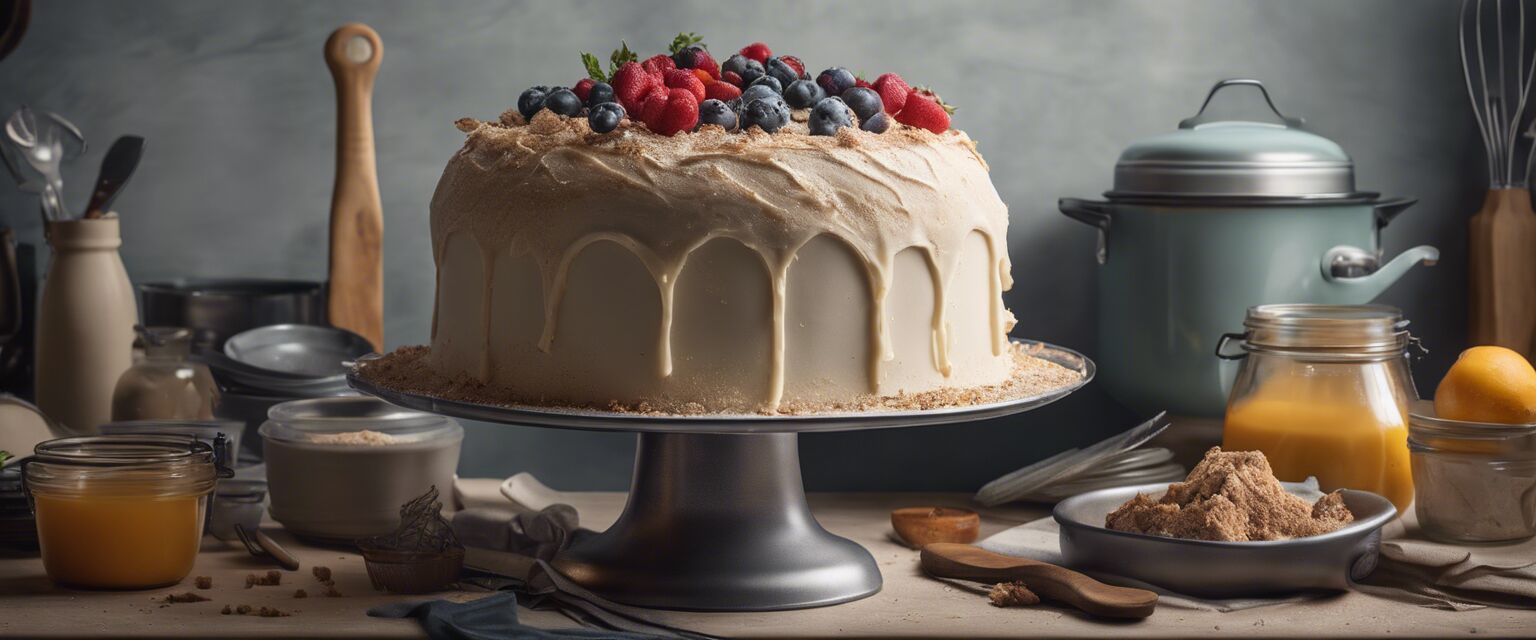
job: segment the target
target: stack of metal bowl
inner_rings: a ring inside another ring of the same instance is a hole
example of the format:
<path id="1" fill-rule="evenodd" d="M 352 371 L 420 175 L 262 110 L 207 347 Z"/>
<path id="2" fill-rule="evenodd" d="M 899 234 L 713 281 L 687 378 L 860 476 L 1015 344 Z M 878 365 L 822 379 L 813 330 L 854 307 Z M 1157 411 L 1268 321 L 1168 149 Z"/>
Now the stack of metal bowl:
<path id="1" fill-rule="evenodd" d="M 222 351 L 206 351 L 201 357 L 209 366 L 223 391 L 217 414 L 221 417 L 243 422 L 248 436 L 243 439 L 246 453 L 260 456 L 261 438 L 255 436 L 255 431 L 265 419 L 270 406 L 293 400 L 355 394 L 347 385 L 345 376 L 353 361 L 374 351 L 367 340 L 347 330 L 327 326 L 292 324 L 277 324 L 247 330 L 230 337 L 222 346 Z"/>

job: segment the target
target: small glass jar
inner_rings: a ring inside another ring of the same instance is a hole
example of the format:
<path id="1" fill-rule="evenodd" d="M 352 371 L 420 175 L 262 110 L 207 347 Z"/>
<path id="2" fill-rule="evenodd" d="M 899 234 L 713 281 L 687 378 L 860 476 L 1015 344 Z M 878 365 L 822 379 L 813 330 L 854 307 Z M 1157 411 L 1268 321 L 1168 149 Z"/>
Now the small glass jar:
<path id="1" fill-rule="evenodd" d="M 219 475 L 228 473 L 216 451 L 224 446 L 222 440 L 211 443 L 183 436 L 161 435 L 69 437 L 38 444 L 32 456 L 23 462 L 23 483 L 34 513 L 44 567 L 51 579 L 60 584 L 76 587 L 110 589 L 144 589 L 176 584 L 191 571 L 200 546 L 207 504 Z"/>
<path id="2" fill-rule="evenodd" d="M 1407 350 L 1411 340 L 1399 309 L 1377 305 L 1276 304 L 1249 308 L 1242 337 L 1245 354 L 1225 357 L 1244 358 L 1229 398 L 1223 429 L 1223 448 L 1230 450 L 1259 450 L 1267 457 L 1278 480 L 1297 482 L 1316 476 L 1323 491 L 1352 488 L 1386 496 L 1403 514 L 1413 500 L 1414 490 L 1407 443 L 1407 406 L 1418 397 L 1409 372 Z"/>
<path id="3" fill-rule="evenodd" d="M 1536 425 L 1493 424 L 1447 420 L 1436 417 L 1432 401 L 1420 401 L 1414 404 L 1410 416 L 1409 440 L 1415 484 L 1417 488 L 1416 513 L 1421 530 L 1432 539 L 1458 543 L 1486 543 L 1518 541 L 1536 536 Z"/>
<path id="4" fill-rule="evenodd" d="M 219 395 L 217 385 L 207 365 L 190 361 L 192 333 L 189 329 L 173 327 L 141 327 L 137 327 L 144 350 L 144 358 L 134 364 L 119 377 L 112 398 L 112 420 L 116 422 L 140 420 L 209 420 L 213 418 Z"/>

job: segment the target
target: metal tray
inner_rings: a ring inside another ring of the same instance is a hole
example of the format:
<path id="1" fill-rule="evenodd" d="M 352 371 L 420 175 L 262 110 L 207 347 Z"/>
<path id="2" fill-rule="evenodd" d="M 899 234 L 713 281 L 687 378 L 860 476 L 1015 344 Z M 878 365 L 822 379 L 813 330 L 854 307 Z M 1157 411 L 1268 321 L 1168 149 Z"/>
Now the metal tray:
<path id="1" fill-rule="evenodd" d="M 1102 526 L 1106 515 L 1140 492 L 1159 497 L 1168 486 L 1162 483 L 1099 490 L 1079 495 L 1057 504 L 1052 515 L 1060 526 L 1060 548 L 1069 566 L 1133 578 L 1183 594 L 1206 598 L 1271 596 L 1310 590 L 1344 590 L 1376 569 L 1382 526 L 1398 515 L 1394 506 L 1384 497 L 1365 491 L 1343 490 L 1344 501 L 1356 518 L 1350 525 L 1326 534 L 1280 541 L 1232 542 L 1187 540 L 1110 530 Z M 1282 483 L 1292 494 L 1305 494 L 1311 487 L 1298 483 Z"/>

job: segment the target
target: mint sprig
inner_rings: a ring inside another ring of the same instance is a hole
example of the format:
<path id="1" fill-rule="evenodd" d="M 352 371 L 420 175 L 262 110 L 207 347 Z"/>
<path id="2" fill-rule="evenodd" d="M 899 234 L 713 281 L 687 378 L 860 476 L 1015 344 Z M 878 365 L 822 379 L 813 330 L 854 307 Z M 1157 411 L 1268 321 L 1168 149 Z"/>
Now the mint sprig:
<path id="1" fill-rule="evenodd" d="M 608 82 L 609 75 L 604 72 L 600 62 L 596 56 L 590 53 L 582 52 L 580 55 L 589 78 L 596 82 Z"/>
<path id="2" fill-rule="evenodd" d="M 702 47 L 702 38 L 696 34 L 691 32 L 679 33 L 674 39 L 669 47 L 669 52 L 675 54 L 694 45 L 698 45 Z"/>
<path id="3" fill-rule="evenodd" d="M 627 42 L 621 40 L 621 48 L 614 50 L 610 57 L 610 74 L 628 62 L 639 62 L 638 55 L 627 47 Z"/>
<path id="4" fill-rule="evenodd" d="M 610 55 L 608 72 L 604 72 L 599 58 L 593 54 L 586 52 L 580 52 L 581 60 L 589 78 L 597 82 L 609 82 L 618 69 L 628 62 L 638 62 L 638 55 L 629 49 L 626 42 L 621 41 L 621 47 L 612 51 Z"/>

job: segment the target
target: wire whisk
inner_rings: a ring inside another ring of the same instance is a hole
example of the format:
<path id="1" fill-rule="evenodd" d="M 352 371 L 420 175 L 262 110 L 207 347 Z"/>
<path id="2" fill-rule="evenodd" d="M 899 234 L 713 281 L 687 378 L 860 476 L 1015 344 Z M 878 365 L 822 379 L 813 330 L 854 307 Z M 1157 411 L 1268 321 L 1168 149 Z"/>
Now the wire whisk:
<path id="1" fill-rule="evenodd" d="M 1527 101 L 1536 72 L 1536 50 L 1527 52 L 1525 2 L 1521 0 L 1463 0 L 1460 12 L 1458 37 L 1466 87 L 1486 153 L 1491 189 L 1525 188 L 1536 152 L 1536 119 L 1527 111 Z M 1506 23 L 1506 13 L 1516 24 L 1513 34 Z"/>

